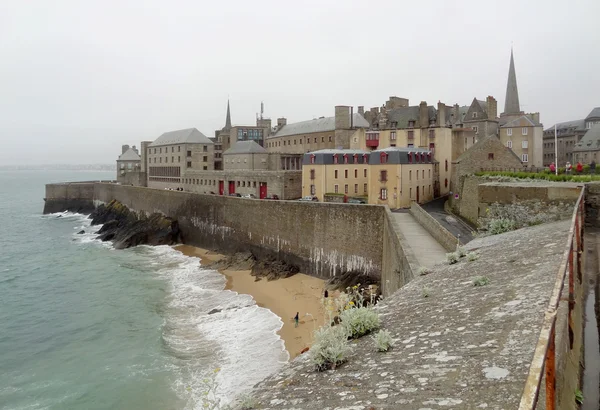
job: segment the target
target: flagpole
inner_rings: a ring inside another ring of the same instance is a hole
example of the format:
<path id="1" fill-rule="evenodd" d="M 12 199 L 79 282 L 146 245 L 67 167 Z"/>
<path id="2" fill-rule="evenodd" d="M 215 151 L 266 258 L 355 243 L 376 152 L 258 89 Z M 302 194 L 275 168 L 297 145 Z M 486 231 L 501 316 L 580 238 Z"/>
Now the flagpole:
<path id="1" fill-rule="evenodd" d="M 555 175 L 558 175 L 558 152 L 557 135 L 557 128 L 555 123 Z"/>

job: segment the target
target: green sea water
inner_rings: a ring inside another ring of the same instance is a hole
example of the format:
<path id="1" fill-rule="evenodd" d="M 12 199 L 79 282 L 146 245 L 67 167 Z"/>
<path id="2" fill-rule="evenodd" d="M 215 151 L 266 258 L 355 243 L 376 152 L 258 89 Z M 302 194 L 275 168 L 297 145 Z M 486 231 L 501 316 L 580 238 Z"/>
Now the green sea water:
<path id="1" fill-rule="evenodd" d="M 62 181 L 112 179 L 114 173 L 61 171 L 2 171 L 0 175 L 0 374 L 0 409 L 202 409 L 203 379 L 217 367 L 222 369 L 217 375 L 218 397 L 229 400 L 280 367 L 287 358 L 282 341 L 275 333 L 281 326 L 281 320 L 269 311 L 257 306 L 251 297 L 224 290 L 224 280 L 219 273 L 200 268 L 198 259 L 186 257 L 169 247 L 141 247 L 125 250 L 114 250 L 110 244 L 97 241 L 87 218 L 76 214 L 41 215 L 45 183 Z M 208 315 L 212 308 L 224 309 L 219 314 Z"/>

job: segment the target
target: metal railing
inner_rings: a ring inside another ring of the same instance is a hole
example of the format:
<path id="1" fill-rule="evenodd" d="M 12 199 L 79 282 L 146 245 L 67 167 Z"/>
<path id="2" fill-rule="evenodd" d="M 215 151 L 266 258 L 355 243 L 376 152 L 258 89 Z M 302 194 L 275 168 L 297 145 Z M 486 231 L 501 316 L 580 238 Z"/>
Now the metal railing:
<path id="1" fill-rule="evenodd" d="M 584 190 L 583 188 L 575 205 L 565 251 L 563 255 L 549 304 L 547 309 L 526 382 L 525 388 L 519 406 L 519 410 L 535 410 L 537 405 L 544 373 L 545 371 L 545 384 L 546 410 L 556 410 L 556 325 L 558 309 L 565 283 L 568 279 L 568 329 L 569 345 L 572 350 L 574 339 L 574 327 L 572 315 L 575 305 L 575 288 L 574 275 L 576 271 L 579 284 L 582 284 L 582 262 L 584 217 L 585 213 L 584 206 Z"/>

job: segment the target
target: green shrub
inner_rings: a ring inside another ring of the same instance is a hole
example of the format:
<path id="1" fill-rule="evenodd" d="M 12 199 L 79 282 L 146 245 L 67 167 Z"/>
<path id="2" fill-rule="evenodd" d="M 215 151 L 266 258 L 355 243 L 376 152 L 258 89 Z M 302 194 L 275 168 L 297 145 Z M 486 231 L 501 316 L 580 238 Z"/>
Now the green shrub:
<path id="1" fill-rule="evenodd" d="M 428 298 L 430 295 L 430 289 L 427 287 L 423 287 L 422 289 L 421 296 L 424 298 Z"/>
<path id="2" fill-rule="evenodd" d="M 489 284 L 489 280 L 487 277 L 483 276 L 477 276 L 473 281 L 473 286 L 477 287 L 482 286 Z"/>
<path id="3" fill-rule="evenodd" d="M 456 253 L 458 254 L 459 258 L 465 257 L 467 253 L 463 246 L 457 246 L 457 248 Z"/>
<path id="4" fill-rule="evenodd" d="M 379 315 L 372 307 L 357 307 L 344 310 L 340 316 L 342 325 L 346 330 L 346 334 L 351 338 L 358 338 L 380 328 L 381 322 Z"/>
<path id="5" fill-rule="evenodd" d="M 473 252 L 468 252 L 466 256 L 468 261 L 471 262 L 476 260 L 480 257 L 479 256 L 477 253 Z"/>
<path id="6" fill-rule="evenodd" d="M 244 395 L 246 396 L 242 396 L 239 400 L 239 410 L 253 410 L 258 408 L 260 404 L 258 400 L 253 397 L 249 395 Z"/>
<path id="7" fill-rule="evenodd" d="M 314 342 L 309 351 L 309 357 L 311 361 L 315 366 L 317 371 L 322 371 L 335 368 L 347 361 L 347 357 L 351 351 L 351 347 L 349 343 L 347 329 L 343 326 L 325 326 L 315 331 Z"/>
<path id="8" fill-rule="evenodd" d="M 376 347 L 379 352 L 384 352 L 388 351 L 390 347 L 394 346 L 394 341 L 389 331 L 387 330 L 381 330 L 376 333 L 373 337 Z"/>
<path id="9" fill-rule="evenodd" d="M 423 276 L 428 274 L 432 272 L 431 271 L 429 268 L 425 267 L 420 267 L 418 272 L 420 276 Z"/>
<path id="10" fill-rule="evenodd" d="M 502 218 L 500 219 L 492 219 L 488 222 L 487 229 L 490 234 L 494 235 L 499 234 L 517 229 L 517 225 L 515 221 L 508 219 Z"/>
<path id="11" fill-rule="evenodd" d="M 446 253 L 446 258 L 449 265 L 457 263 L 460 257 L 458 253 L 456 252 L 452 252 L 450 253 Z"/>
<path id="12" fill-rule="evenodd" d="M 501 171 L 484 171 L 475 173 L 476 176 L 493 177 L 503 177 L 521 179 L 536 179 L 560 182 L 564 182 L 568 181 L 575 182 L 583 182 L 596 181 L 600 180 L 600 168 L 597 166 L 595 174 L 590 174 L 589 166 L 584 166 L 584 170 L 582 174 L 578 174 L 574 169 L 571 174 L 565 174 L 565 168 L 559 168 L 559 174 L 556 175 L 548 170 L 545 170 L 541 172 L 529 172 L 521 171 L 517 172 Z"/>

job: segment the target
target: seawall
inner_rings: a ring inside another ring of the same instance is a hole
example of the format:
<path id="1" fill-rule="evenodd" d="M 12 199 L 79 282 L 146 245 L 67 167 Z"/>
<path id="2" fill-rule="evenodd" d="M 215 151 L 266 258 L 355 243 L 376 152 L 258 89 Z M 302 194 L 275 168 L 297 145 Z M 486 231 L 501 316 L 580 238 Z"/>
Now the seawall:
<path id="1" fill-rule="evenodd" d="M 386 282 L 384 295 L 388 295 L 402 286 L 413 276 L 394 231 L 389 228 L 389 210 L 382 206 L 287 201 L 257 200 L 137 187 L 103 183 L 74 183 L 70 184 L 50 184 L 46 186 L 46 198 L 45 213 L 67 210 L 78 210 L 84 212 L 101 203 L 107 203 L 114 199 L 133 210 L 147 213 L 159 213 L 178 219 L 184 242 L 191 245 L 231 253 L 242 251 L 250 251 L 259 258 L 273 257 L 298 266 L 301 271 L 317 277 L 329 278 L 348 272 L 372 276 Z"/>

